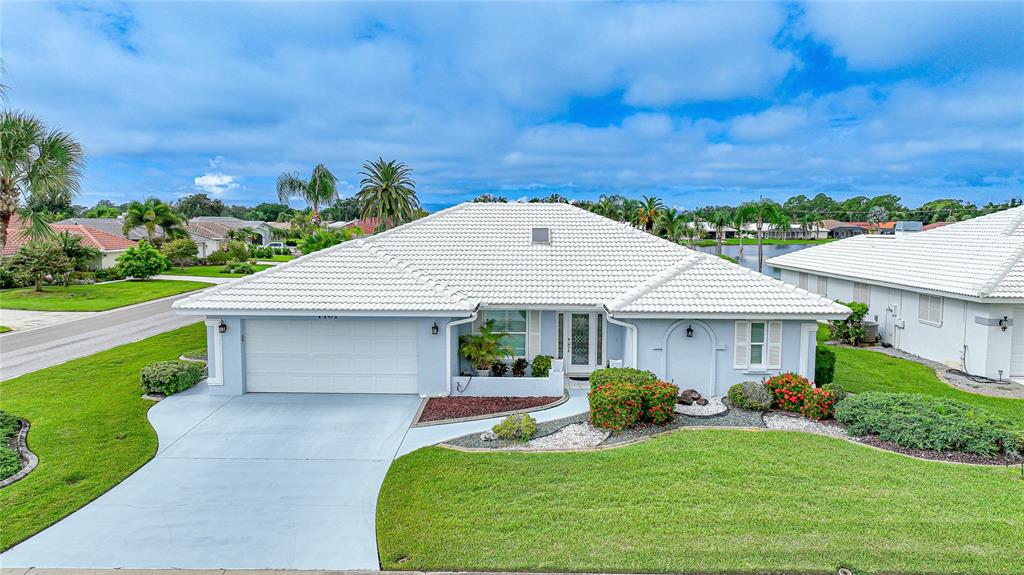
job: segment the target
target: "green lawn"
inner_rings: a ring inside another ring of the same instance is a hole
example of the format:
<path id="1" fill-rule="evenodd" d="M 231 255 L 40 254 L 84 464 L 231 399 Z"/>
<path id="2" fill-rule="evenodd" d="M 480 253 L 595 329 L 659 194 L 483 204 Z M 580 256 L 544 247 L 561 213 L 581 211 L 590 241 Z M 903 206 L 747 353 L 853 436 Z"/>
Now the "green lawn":
<path id="1" fill-rule="evenodd" d="M 837 347 L 829 347 L 836 353 L 836 366 L 835 381 L 848 391 L 855 393 L 871 391 L 914 393 L 945 397 L 980 406 L 1019 425 L 1024 429 L 1024 400 L 986 396 L 963 391 L 949 385 L 938 378 L 932 368 L 911 361 L 891 357 L 875 351 Z M 827 339 L 827 328 L 819 329 L 819 341 Z"/>
<path id="2" fill-rule="evenodd" d="M 55 286 L 45 286 L 43 292 L 35 292 L 33 288 L 14 288 L 0 291 L 0 308 L 9 309 L 44 311 L 102 311 L 161 298 L 206 287 L 213 284 L 200 282 L 173 280 L 145 280 L 102 283 L 89 285 Z"/>
<path id="3" fill-rule="evenodd" d="M 12 331 L 12 328 L 5 326 L 0 326 L 0 333 L 4 333 Z"/>
<path id="4" fill-rule="evenodd" d="M 176 359 L 182 352 L 205 346 L 205 330 L 202 322 L 12 379 L 0 382 L 0 409 L 30 420 L 29 444 L 40 460 L 38 467 L 26 478 L 0 491 L 0 516 L 4 519 L 0 533 L 0 550 L 6 549 L 61 519 L 113 487 L 150 459 L 157 449 L 157 438 L 146 417 L 146 413 L 153 403 L 140 397 L 139 373 L 144 366 L 154 361 Z"/>
<path id="5" fill-rule="evenodd" d="M 298 256 L 290 255 L 275 255 L 270 258 L 257 258 L 258 261 L 265 261 L 284 262 L 289 261 L 296 258 Z"/>
<path id="6" fill-rule="evenodd" d="M 377 529 L 383 569 L 633 572 L 835 573 L 839 566 L 850 566 L 855 573 L 1020 573 L 1020 534 L 1024 528 L 1024 482 L 1016 469 L 965 466 L 917 460 L 826 437 L 800 433 L 689 429 L 628 447 L 595 452 L 557 453 L 466 453 L 434 447 L 422 449 L 396 460 L 389 471 L 379 499 Z"/>
<path id="7" fill-rule="evenodd" d="M 196 266 L 188 266 L 181 268 L 176 267 L 169 271 L 162 272 L 163 275 L 202 276 L 203 277 L 243 277 L 249 274 L 224 273 L 220 271 L 225 266 L 215 265 L 198 265 Z M 260 271 L 274 266 L 271 264 L 251 264 L 256 271 Z"/>

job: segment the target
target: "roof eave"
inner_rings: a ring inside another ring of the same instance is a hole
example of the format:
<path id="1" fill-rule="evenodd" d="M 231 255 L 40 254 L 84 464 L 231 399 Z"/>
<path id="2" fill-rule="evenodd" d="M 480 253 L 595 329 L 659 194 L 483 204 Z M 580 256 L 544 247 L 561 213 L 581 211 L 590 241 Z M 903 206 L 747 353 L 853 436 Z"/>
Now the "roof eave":
<path id="1" fill-rule="evenodd" d="M 470 317 L 475 310 L 328 310 L 298 310 L 286 309 L 282 310 L 252 309 L 180 308 L 174 308 L 175 312 L 180 315 L 220 317 L 298 317 L 321 318 L 350 317 Z"/>
<path id="2" fill-rule="evenodd" d="M 611 317 L 619 319 L 650 319 L 665 318 L 710 319 L 744 319 L 748 318 L 765 319 L 800 320 L 826 321 L 831 320 L 842 320 L 847 318 L 849 313 L 832 312 L 828 313 L 805 313 L 793 314 L 750 312 L 695 312 L 677 311 L 655 312 L 626 312 L 608 311 Z"/>

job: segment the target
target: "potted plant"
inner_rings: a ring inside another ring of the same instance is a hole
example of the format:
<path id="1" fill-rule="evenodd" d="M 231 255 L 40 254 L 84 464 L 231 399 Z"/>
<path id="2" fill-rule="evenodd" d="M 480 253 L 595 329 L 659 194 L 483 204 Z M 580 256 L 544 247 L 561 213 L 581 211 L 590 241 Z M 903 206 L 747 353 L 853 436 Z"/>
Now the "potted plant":
<path id="1" fill-rule="evenodd" d="M 467 334 L 460 337 L 460 353 L 471 362 L 478 376 L 487 376 L 490 372 L 492 364 L 511 355 L 512 348 L 503 342 L 503 338 L 508 334 L 494 332 L 494 320 L 488 320 L 480 329 L 480 334 Z"/>
<path id="2" fill-rule="evenodd" d="M 526 370 L 528 366 L 528 361 L 524 358 L 521 357 L 514 360 L 511 367 L 512 375 L 515 377 L 524 377 Z"/>

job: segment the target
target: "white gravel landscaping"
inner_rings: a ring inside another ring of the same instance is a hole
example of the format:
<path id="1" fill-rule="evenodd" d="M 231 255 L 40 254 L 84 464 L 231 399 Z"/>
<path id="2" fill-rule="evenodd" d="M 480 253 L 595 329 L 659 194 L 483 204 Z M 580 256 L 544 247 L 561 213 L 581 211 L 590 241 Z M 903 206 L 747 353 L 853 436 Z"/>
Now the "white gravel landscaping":
<path id="1" fill-rule="evenodd" d="M 692 416 L 710 416 L 724 413 L 728 408 L 723 402 L 720 396 L 706 397 L 708 401 L 707 405 L 702 406 L 695 403 L 690 405 L 677 404 L 674 409 L 676 413 Z"/>
<path id="2" fill-rule="evenodd" d="M 802 417 L 789 416 L 776 413 L 765 413 L 762 417 L 767 428 L 771 429 L 803 431 L 836 437 L 846 438 L 850 437 L 844 429 L 835 425 L 829 425 Z"/>
<path id="3" fill-rule="evenodd" d="M 532 440 L 520 446 L 512 446 L 511 449 L 523 449 L 527 450 L 546 449 L 573 449 L 595 447 L 608 438 L 610 432 L 596 428 L 588 423 L 575 423 L 567 426 L 549 435 Z"/>

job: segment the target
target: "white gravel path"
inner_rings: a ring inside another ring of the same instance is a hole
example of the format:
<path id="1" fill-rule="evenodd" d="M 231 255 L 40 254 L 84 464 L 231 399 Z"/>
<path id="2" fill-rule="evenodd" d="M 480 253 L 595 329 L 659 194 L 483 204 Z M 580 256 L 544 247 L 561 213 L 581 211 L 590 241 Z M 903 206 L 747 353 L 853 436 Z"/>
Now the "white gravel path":
<path id="1" fill-rule="evenodd" d="M 764 413 L 763 419 L 768 429 L 789 430 L 802 431 L 837 437 L 846 438 L 850 437 L 844 429 L 838 426 L 824 424 L 820 422 L 801 417 L 796 417 L 778 414 L 779 413 Z"/>
<path id="2" fill-rule="evenodd" d="M 707 397 L 708 402 L 706 406 L 701 406 L 695 403 L 691 405 L 676 404 L 674 409 L 676 413 L 693 416 L 707 416 L 716 415 L 725 412 L 728 408 L 723 402 L 720 396 Z"/>
<path id="3" fill-rule="evenodd" d="M 527 450 L 550 449 L 573 449 L 593 447 L 598 445 L 606 439 L 611 433 L 592 426 L 588 423 L 576 423 L 567 426 L 549 435 L 540 438 L 534 439 L 523 445 L 510 447 L 512 449 Z"/>

